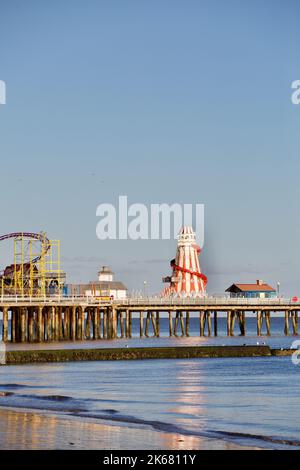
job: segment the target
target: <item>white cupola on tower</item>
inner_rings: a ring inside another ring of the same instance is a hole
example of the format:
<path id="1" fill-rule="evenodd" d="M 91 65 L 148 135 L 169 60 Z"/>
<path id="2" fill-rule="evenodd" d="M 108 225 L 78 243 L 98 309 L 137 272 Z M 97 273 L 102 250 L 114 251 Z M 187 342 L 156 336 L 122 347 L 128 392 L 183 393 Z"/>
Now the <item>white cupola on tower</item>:
<path id="1" fill-rule="evenodd" d="M 98 280 L 101 282 L 113 282 L 113 278 L 114 274 L 111 269 L 107 266 L 102 266 L 101 270 L 98 273 Z"/>

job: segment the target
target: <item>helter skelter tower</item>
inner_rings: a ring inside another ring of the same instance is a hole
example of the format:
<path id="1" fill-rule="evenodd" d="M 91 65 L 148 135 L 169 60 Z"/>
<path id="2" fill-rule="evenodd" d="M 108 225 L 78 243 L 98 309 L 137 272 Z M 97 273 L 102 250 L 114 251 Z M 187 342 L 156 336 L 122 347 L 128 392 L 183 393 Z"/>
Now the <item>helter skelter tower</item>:
<path id="1" fill-rule="evenodd" d="M 200 247 L 196 244 L 196 237 L 192 227 L 188 226 L 183 226 L 179 233 L 176 254 L 176 258 L 172 260 L 170 264 L 173 271 L 171 276 L 163 278 L 163 282 L 169 283 L 169 286 L 165 287 L 162 293 L 163 298 L 171 296 L 178 297 L 204 297 L 206 293 L 207 277 L 201 273 L 199 257 L 201 251 Z"/>

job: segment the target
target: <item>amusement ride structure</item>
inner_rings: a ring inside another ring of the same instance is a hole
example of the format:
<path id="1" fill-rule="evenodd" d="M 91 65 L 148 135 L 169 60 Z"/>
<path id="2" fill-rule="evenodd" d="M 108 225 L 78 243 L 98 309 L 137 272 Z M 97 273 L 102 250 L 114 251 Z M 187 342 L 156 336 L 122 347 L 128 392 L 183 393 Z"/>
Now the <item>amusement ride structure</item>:
<path id="1" fill-rule="evenodd" d="M 172 275 L 167 277 L 163 278 L 163 282 L 170 283 L 162 292 L 162 297 L 205 297 L 206 293 L 207 278 L 201 271 L 200 267 L 199 256 L 201 251 L 200 247 L 196 244 L 196 237 L 192 227 L 188 226 L 183 226 L 178 236 L 178 241 L 177 245 L 176 258 L 171 261 Z"/>
<path id="2" fill-rule="evenodd" d="M 0 242 L 11 239 L 13 240 L 14 250 L 14 262 L 6 267 L 0 274 L 0 287 L 1 295 L 40 296 L 61 292 L 65 279 L 65 273 L 61 270 L 60 251 L 60 240 L 49 240 L 44 232 L 38 233 L 16 232 L 0 236 Z"/>

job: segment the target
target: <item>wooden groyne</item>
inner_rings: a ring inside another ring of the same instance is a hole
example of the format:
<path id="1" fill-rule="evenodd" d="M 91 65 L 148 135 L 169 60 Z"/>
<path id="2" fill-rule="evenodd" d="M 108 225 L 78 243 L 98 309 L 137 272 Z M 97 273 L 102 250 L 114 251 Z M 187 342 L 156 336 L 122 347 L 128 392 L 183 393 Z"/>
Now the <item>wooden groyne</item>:
<path id="1" fill-rule="evenodd" d="M 139 318 L 139 337 L 160 336 L 160 322 L 162 314 L 167 315 L 169 324 L 169 336 L 190 336 L 190 315 L 196 313 L 199 319 L 199 336 L 218 336 L 218 322 L 220 313 L 226 313 L 227 319 L 227 336 L 233 336 L 235 324 L 238 324 L 239 334 L 245 336 L 247 332 L 247 314 L 255 312 L 257 324 L 257 336 L 261 335 L 264 327 L 267 335 L 271 336 L 271 323 L 272 315 L 276 312 L 284 313 L 282 333 L 286 335 L 298 335 L 298 312 L 300 308 L 300 303 L 282 299 L 270 300 L 251 299 L 251 301 L 242 299 L 190 299 L 166 300 L 156 299 L 103 302 L 92 299 L 61 298 L 29 299 L 12 298 L 0 300 L 0 309 L 3 319 L 2 341 L 6 342 L 21 343 L 27 342 L 78 341 L 89 339 L 97 340 L 102 339 L 131 338 L 133 317 Z M 9 317 L 11 328 L 11 333 L 9 336 Z"/>

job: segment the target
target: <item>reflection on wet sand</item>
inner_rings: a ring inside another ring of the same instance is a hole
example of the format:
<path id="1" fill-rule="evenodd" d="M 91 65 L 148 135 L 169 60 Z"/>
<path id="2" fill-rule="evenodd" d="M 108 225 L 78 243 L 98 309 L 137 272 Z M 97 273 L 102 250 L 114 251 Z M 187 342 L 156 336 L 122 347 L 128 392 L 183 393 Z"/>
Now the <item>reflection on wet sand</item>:
<path id="1" fill-rule="evenodd" d="M 53 415 L 49 414 L 23 411 L 16 411 L 3 408 L 0 412 L 0 449 L 120 449 L 170 449 L 181 450 L 204 449 L 247 449 L 221 440 L 159 432 L 154 430 L 134 427 L 124 427 L 117 425 L 110 425 L 103 423 L 98 423 L 90 419 L 83 420 L 67 416 Z"/>

